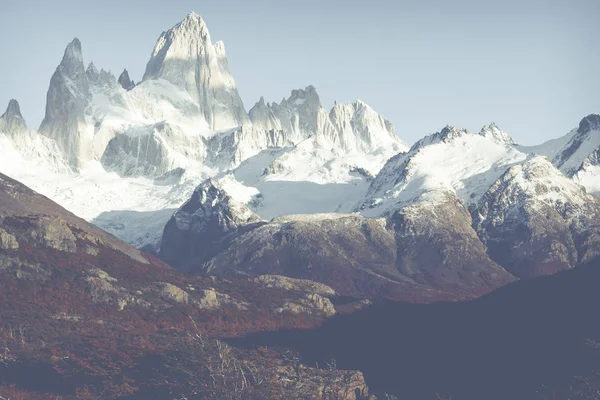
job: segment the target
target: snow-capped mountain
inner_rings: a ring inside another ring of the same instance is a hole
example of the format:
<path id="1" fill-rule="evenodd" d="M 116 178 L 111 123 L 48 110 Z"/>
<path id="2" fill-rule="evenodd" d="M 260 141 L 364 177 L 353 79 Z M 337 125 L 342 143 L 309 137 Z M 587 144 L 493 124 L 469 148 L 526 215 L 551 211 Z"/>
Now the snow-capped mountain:
<path id="1" fill-rule="evenodd" d="M 425 137 L 414 144 L 407 153 L 400 153 L 389 160 L 371 184 L 365 200 L 357 208 L 363 215 L 371 217 L 388 215 L 403 206 L 421 202 L 434 203 L 438 198 L 445 199 L 448 192 L 458 197 L 466 204 L 474 203 L 510 166 L 525 161 L 527 155 L 515 149 L 505 140 L 499 140 L 495 137 L 484 133 L 474 134 L 463 129 L 447 126 L 439 132 Z"/>
<path id="2" fill-rule="evenodd" d="M 585 189 L 564 175 L 545 157 L 537 156 L 523 163 L 509 168 L 489 189 L 472 209 L 474 225 L 481 239 L 488 247 L 490 256 L 516 276 L 522 278 L 557 272 L 587 261 L 600 254 L 599 241 L 600 237 L 597 222 L 600 217 L 600 203 L 597 197 L 586 193 Z"/>
<path id="3" fill-rule="evenodd" d="M 48 94 L 46 116 L 39 129 L 15 140 L 17 113 L 12 102 L 3 121 L 2 126 L 3 158 L 15 161 L 1 166 L 2 171 L 21 180 L 64 206 L 138 247 L 149 245 L 158 250 L 163 228 L 172 212 L 190 197 L 197 185 L 212 176 L 229 188 L 238 187 L 240 193 L 252 193 L 239 199 L 244 204 L 253 199 L 265 200 L 254 210 L 268 218 L 290 212 L 337 211 L 341 202 L 347 211 L 366 189 L 365 179 L 376 174 L 389 157 L 405 148 L 390 124 L 364 103 L 337 105 L 330 113 L 323 108 L 314 88 L 293 91 L 285 107 L 279 107 L 276 129 L 260 122 L 253 110 L 247 115 L 230 72 L 223 43 L 213 43 L 205 23 L 196 13 L 190 13 L 182 22 L 160 35 L 141 81 L 135 84 L 125 69 L 117 80 L 111 72 L 97 68 L 92 61 L 85 67 L 82 43 L 76 38 L 69 44 L 51 80 Z M 310 208 L 300 199 L 291 202 L 279 197 L 271 181 L 296 183 L 307 179 L 314 185 L 325 190 L 313 194 Z M 271 153 L 283 156 L 281 160 L 271 160 L 262 165 Z M 299 173 L 297 166 L 304 163 L 312 167 Z M 274 174 L 278 165 L 285 174 Z M 319 196 L 330 199 L 319 205 Z M 262 175 L 267 168 L 271 173 Z"/>
<path id="4" fill-rule="evenodd" d="M 600 194 L 600 169 L 598 159 L 600 152 L 600 115 L 596 114 L 590 114 L 582 119 L 578 126 L 562 137 L 551 140 L 538 146 L 516 146 L 522 151 L 546 156 L 565 174 L 570 177 L 576 182 L 582 185 L 591 193 Z"/>
<path id="5" fill-rule="evenodd" d="M 247 123 L 248 118 L 234 80 L 230 72 L 223 42 L 212 43 L 209 31 L 203 19 L 197 14 L 192 12 L 180 23 L 173 28 L 163 33 L 158 39 L 146 68 L 143 81 L 164 79 L 178 89 L 188 94 L 198 106 L 210 131 L 221 131 L 238 127 Z"/>
<path id="6" fill-rule="evenodd" d="M 275 273 L 323 281 L 345 294 L 373 295 L 384 292 L 391 297 L 406 299 L 416 293 L 428 299 L 472 297 L 516 279 L 568 269 L 596 254 L 600 245 L 593 222 L 600 208 L 596 197 L 586 194 L 578 182 L 593 190 L 600 156 L 600 116 L 588 116 L 567 136 L 537 147 L 517 146 L 511 136 L 493 123 L 474 133 L 449 126 L 416 142 L 410 149 L 399 139 L 391 123 L 361 101 L 324 108 L 315 87 L 298 88 L 278 103 L 261 99 L 246 113 L 230 70 L 222 41 L 213 43 L 204 20 L 192 12 L 182 22 L 159 36 L 142 80 L 136 84 L 125 69 L 118 78 L 90 62 L 86 69 L 81 41 L 74 39 L 68 46 L 50 82 L 45 118 L 38 131 L 29 131 L 15 100 L 0 119 L 1 170 L 129 243 L 156 251 L 178 268 L 224 275 Z M 546 155 L 553 164 L 532 154 Z"/>

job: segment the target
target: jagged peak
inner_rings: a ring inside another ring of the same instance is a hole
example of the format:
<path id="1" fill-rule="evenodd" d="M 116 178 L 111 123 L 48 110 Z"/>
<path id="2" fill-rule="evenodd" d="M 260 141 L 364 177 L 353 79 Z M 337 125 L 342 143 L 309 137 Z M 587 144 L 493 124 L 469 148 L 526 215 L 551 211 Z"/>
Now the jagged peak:
<path id="1" fill-rule="evenodd" d="M 97 68 L 93 62 L 90 62 L 86 70 L 86 73 L 89 75 L 98 75 L 99 73 L 98 69 Z"/>
<path id="2" fill-rule="evenodd" d="M 421 148 L 431 145 L 439 143 L 448 143 L 452 141 L 457 138 L 470 133 L 466 129 L 454 127 L 456 126 L 446 125 L 441 131 L 430 135 L 426 136 L 418 141 L 411 147 L 410 151 L 415 151 Z"/>
<path id="3" fill-rule="evenodd" d="M 258 102 L 250 109 L 249 114 L 251 115 L 258 111 L 259 110 L 268 109 L 270 106 L 267 104 L 265 102 L 264 96 L 261 96 Z"/>
<path id="4" fill-rule="evenodd" d="M 66 76 L 72 79 L 76 79 L 82 75 L 85 75 L 85 68 L 83 60 L 82 46 L 80 41 L 78 38 L 74 38 L 67 46 L 60 64 L 56 70 L 59 71 Z"/>
<path id="5" fill-rule="evenodd" d="M 62 63 L 68 63 L 72 60 L 79 60 L 83 63 L 82 45 L 80 40 L 78 38 L 74 38 L 67 46 L 65 50 L 63 58 Z"/>
<path id="6" fill-rule="evenodd" d="M 453 126 L 449 125 L 446 125 L 440 132 L 433 135 L 434 136 L 438 136 L 441 140 L 445 142 L 451 140 L 455 138 L 469 133 L 466 129 Z"/>
<path id="7" fill-rule="evenodd" d="M 582 119 L 580 122 L 578 129 L 578 133 L 585 133 L 594 130 L 600 130 L 600 114 L 590 114 Z"/>
<path id="8" fill-rule="evenodd" d="M 300 106 L 306 103 L 313 104 L 318 107 L 322 106 L 321 105 L 320 99 L 315 87 L 313 85 L 309 85 L 304 89 L 296 89 L 292 90 L 290 97 L 286 100 L 281 102 L 281 106 L 286 105 L 290 106 L 291 105 Z"/>
<path id="9" fill-rule="evenodd" d="M 128 72 L 126 68 L 125 68 L 118 78 L 118 82 L 121 86 L 123 89 L 128 90 L 132 89 L 135 85 L 135 81 L 131 80 Z"/>
<path id="10" fill-rule="evenodd" d="M 19 103 L 15 99 L 11 99 L 9 102 L 5 113 L 0 116 L 0 132 L 6 133 L 10 135 L 15 136 L 22 134 L 27 133 L 27 126 L 24 119 L 21 114 Z"/>
<path id="11" fill-rule="evenodd" d="M 481 129 L 479 133 L 480 136 L 492 139 L 493 140 L 498 143 L 501 143 L 511 145 L 516 144 L 510 134 L 502 130 L 497 126 L 495 122 L 491 122 L 490 124 L 486 126 L 484 125 Z"/>
<path id="12" fill-rule="evenodd" d="M 169 31 L 177 35 L 178 34 L 191 35 L 190 37 L 198 36 L 202 37 L 206 41 L 210 41 L 210 35 L 206 24 L 202 17 L 193 11 L 188 13 L 184 19 L 178 24 L 173 28 Z"/>
<path id="13" fill-rule="evenodd" d="M 14 99 L 11 99 L 8 104 L 7 108 L 5 112 L 0 118 L 4 119 L 13 118 L 18 118 L 23 119 L 18 101 Z"/>

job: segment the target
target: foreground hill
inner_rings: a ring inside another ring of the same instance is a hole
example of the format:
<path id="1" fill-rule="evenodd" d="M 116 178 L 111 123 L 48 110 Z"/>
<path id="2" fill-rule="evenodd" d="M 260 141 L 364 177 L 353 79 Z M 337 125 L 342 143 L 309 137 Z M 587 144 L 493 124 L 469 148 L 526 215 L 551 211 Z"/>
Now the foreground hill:
<path id="1" fill-rule="evenodd" d="M 201 398 L 281 398 L 298 391 L 308 398 L 319 395 L 323 390 L 367 393 L 360 372 L 344 371 L 327 372 L 302 365 L 294 365 L 306 377 L 302 381 L 291 379 L 284 385 L 272 385 L 291 367 L 281 354 L 265 350 L 240 352 L 218 341 L 219 337 L 290 326 L 315 326 L 338 311 L 329 299 L 337 297 L 332 289 L 322 284 L 273 276 L 228 280 L 199 276 L 187 276 L 149 255 L 141 252 L 68 212 L 45 197 L 0 173 L 0 348 L 0 396 L 13 399 L 90 399 L 94 398 L 173 399 L 195 394 Z"/>
<path id="2" fill-rule="evenodd" d="M 311 331 L 297 330 L 257 334 L 237 342 L 251 347 L 257 344 L 297 348 L 306 363 L 323 362 L 335 358 L 339 368 L 361 368 L 372 391 L 381 394 L 386 392 L 402 399 L 428 400 L 440 397 L 464 400 L 499 400 L 596 399 L 600 388 L 600 322 L 596 316 L 597 305 L 600 301 L 600 260 L 596 259 L 584 266 L 557 274 L 514 283 L 478 299 L 466 302 L 419 305 L 403 303 L 382 302 L 356 313 L 334 317 L 319 328 Z"/>

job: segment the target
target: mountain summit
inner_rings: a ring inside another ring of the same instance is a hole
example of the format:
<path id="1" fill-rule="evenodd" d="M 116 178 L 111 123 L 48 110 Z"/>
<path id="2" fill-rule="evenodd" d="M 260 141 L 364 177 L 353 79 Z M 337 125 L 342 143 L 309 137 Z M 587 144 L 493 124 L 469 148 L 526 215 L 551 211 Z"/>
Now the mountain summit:
<path id="1" fill-rule="evenodd" d="M 13 137 L 23 136 L 27 132 L 27 126 L 21 114 L 19 103 L 15 100 L 11 99 L 5 112 L 0 118 L 0 132 L 4 132 Z"/>
<path id="2" fill-rule="evenodd" d="M 39 130 L 41 134 L 55 140 L 59 148 L 71 166 L 76 169 L 80 167 L 83 160 L 89 158 L 87 154 L 90 148 L 89 142 L 91 139 L 85 119 L 85 111 L 89 103 L 90 87 L 83 61 L 82 48 L 80 40 L 76 38 L 66 47 L 63 58 L 52 77 L 47 94 L 46 113 Z"/>
<path id="3" fill-rule="evenodd" d="M 184 20 L 171 29 L 163 33 L 158 39 L 146 68 L 143 80 L 162 79 L 168 81 L 178 88 L 187 92 L 192 99 L 198 103 L 206 121 L 212 130 L 217 131 L 231 129 L 246 124 L 248 120 L 243 103 L 238 93 L 235 82 L 229 70 L 222 42 L 213 44 L 207 27 L 203 19 L 197 14 L 193 12 L 188 14 Z"/>

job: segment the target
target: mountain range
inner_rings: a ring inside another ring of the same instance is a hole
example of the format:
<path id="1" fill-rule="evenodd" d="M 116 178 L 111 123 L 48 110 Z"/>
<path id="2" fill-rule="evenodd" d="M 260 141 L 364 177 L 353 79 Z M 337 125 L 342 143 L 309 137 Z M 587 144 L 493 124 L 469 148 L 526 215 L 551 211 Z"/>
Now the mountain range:
<path id="1" fill-rule="evenodd" d="M 83 45 L 77 38 L 68 44 L 48 87 L 45 118 L 36 130 L 28 126 L 16 100 L 11 100 L 0 120 L 0 258 L 2 323 L 0 335 L 8 352 L 0 361 L 11 368 L 0 381 L 32 393 L 68 396 L 109 386 L 112 398 L 144 398 L 198 394 L 216 399 L 234 392 L 247 398 L 276 398 L 303 390 L 305 399 L 350 389 L 345 399 L 368 399 L 363 369 L 380 395 L 384 389 L 421 397 L 432 394 L 418 387 L 398 388 L 391 373 L 387 376 L 370 356 L 344 357 L 348 349 L 331 344 L 348 323 L 381 327 L 381 314 L 398 315 L 402 321 L 418 321 L 421 309 L 428 315 L 441 315 L 436 305 L 379 305 L 384 299 L 414 303 L 471 300 L 508 286 L 481 299 L 449 307 L 466 331 L 469 319 L 515 311 L 510 299 L 521 299 L 523 286 L 549 297 L 543 284 L 533 278 L 548 275 L 596 279 L 590 272 L 600 252 L 600 114 L 587 115 L 567 135 L 536 146 L 519 145 L 493 122 L 476 133 L 448 125 L 408 146 L 390 122 L 361 100 L 324 107 L 314 86 L 293 90 L 279 102 L 260 99 L 247 111 L 230 70 L 223 42 L 213 42 L 203 18 L 191 12 L 184 20 L 158 37 L 142 78 L 136 83 L 125 68 L 119 76 L 84 61 Z M 285 328 L 314 328 L 333 317 L 322 329 L 324 339 L 309 350 L 302 332 L 293 343 L 270 335 L 266 343 L 298 348 L 313 363 L 315 349 L 330 348 L 348 370 L 329 369 L 329 376 L 298 358 L 262 348 L 227 349 L 232 367 L 218 384 L 206 386 L 207 376 L 189 375 L 189 366 L 207 365 L 209 375 L 224 350 L 220 341 L 207 343 L 199 331 L 216 337 L 237 336 Z M 449 384 L 436 369 L 435 385 L 468 398 L 481 398 L 483 392 Z M 24 317 L 36 323 L 26 343 L 45 343 L 26 346 L 22 327 L 17 341 L 13 329 Z M 514 377 L 504 393 L 514 398 L 534 390 Z M 37 385 L 26 381 L 20 369 L 36 368 L 42 378 Z M 189 346 L 206 346 L 209 359 L 192 358 Z M 568 335 L 569 344 L 597 334 L 583 329 Z M 554 371 L 527 378 L 538 385 L 552 380 Z M 276 394 L 270 382 L 288 379 Z M 405 336 L 413 341 L 423 332 L 416 328 Z M 569 363 L 560 377 L 579 372 Z M 126 338 L 122 348 L 112 342 L 115 337 Z M 567 303 L 570 313 L 581 305 L 575 301 Z M 465 338 L 463 330 L 454 330 L 452 338 Z M 427 337 L 449 346 L 447 338 Z M 473 350 L 461 339 L 460 349 Z M 413 378 L 426 379 L 419 369 Z M 134 389 L 129 382 L 145 381 Z M 495 298 L 506 306 L 494 307 Z M 419 342 L 419 350 L 431 342 Z"/>
<path id="2" fill-rule="evenodd" d="M 34 188 L 70 210 L 134 246 L 154 252 L 170 264 L 186 271 L 228 276 L 274 273 L 320 281 L 347 295 L 426 301 L 475 297 L 517 279 L 532 277 L 569 269 L 599 254 L 596 222 L 600 206 L 597 194 L 600 115 L 588 115 L 566 136 L 535 147 L 521 146 L 493 123 L 475 134 L 449 125 L 408 147 L 397 135 L 392 124 L 360 100 L 325 110 L 314 87 L 294 90 L 278 103 L 260 99 L 247 113 L 229 69 L 223 42 L 213 42 L 204 20 L 192 12 L 182 22 L 159 36 L 141 81 L 134 83 L 125 69 L 119 78 L 91 63 L 85 67 L 81 41 L 74 39 L 68 46 L 50 82 L 45 117 L 38 130 L 29 130 L 15 99 L 0 119 L 0 140 L 4 161 L 0 170 Z"/>

